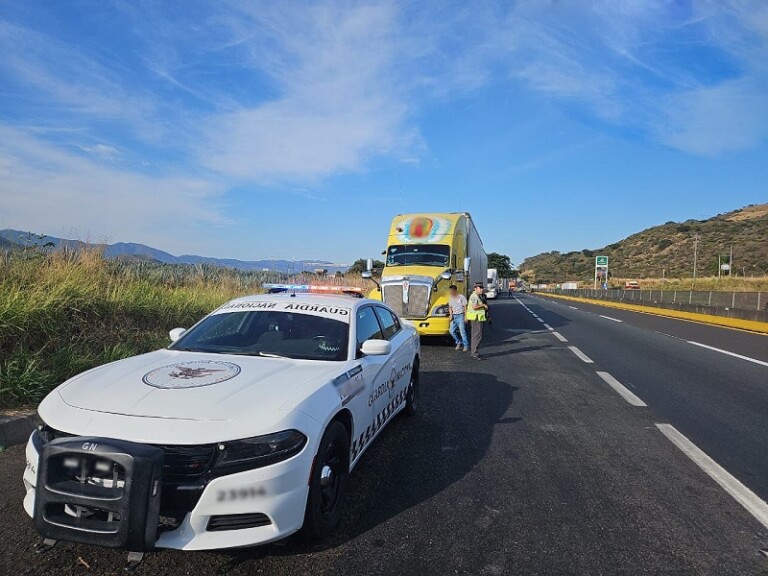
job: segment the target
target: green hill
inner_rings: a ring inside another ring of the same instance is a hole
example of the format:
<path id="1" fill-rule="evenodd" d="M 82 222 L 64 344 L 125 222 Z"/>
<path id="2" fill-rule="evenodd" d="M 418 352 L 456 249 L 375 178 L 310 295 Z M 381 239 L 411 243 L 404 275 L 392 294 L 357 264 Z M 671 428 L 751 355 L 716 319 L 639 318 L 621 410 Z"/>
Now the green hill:
<path id="1" fill-rule="evenodd" d="M 699 233 L 698 276 L 717 276 L 718 253 L 723 263 L 727 263 L 730 250 L 733 245 L 734 275 L 768 276 L 768 204 L 754 205 L 704 220 L 689 220 L 680 223 L 672 222 L 650 228 L 605 247 L 564 253 L 555 251 L 541 254 L 525 259 L 519 268 L 522 275 L 540 281 L 560 282 L 567 280 L 591 281 L 594 273 L 595 255 L 609 255 L 611 276 L 615 278 L 630 278 L 691 277 L 693 272 L 694 236 Z"/>

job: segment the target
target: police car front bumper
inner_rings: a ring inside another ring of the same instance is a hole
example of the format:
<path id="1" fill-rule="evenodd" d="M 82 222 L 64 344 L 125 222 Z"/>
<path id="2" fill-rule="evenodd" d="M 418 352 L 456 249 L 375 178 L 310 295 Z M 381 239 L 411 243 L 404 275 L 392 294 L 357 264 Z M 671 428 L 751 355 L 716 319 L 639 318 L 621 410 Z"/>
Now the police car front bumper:
<path id="1" fill-rule="evenodd" d="M 284 538 L 300 529 L 304 519 L 314 447 L 307 443 L 301 452 L 287 460 L 272 465 L 213 478 L 205 484 L 193 509 L 184 516 L 176 527 L 165 531 L 157 529 L 157 512 L 160 503 L 152 500 L 153 487 L 149 486 L 140 494 L 130 495 L 119 503 L 105 501 L 95 507 L 132 520 L 143 520 L 146 524 L 140 527 L 143 536 L 127 535 L 128 529 L 117 536 L 115 530 L 105 531 L 104 526 L 72 519 L 72 511 L 89 503 L 83 499 L 94 495 L 94 491 L 78 494 L 56 494 L 57 489 L 48 482 L 38 491 L 43 482 L 42 478 L 51 476 L 49 462 L 43 462 L 43 456 L 51 458 L 36 430 L 26 445 L 26 467 L 23 477 L 25 488 L 24 509 L 44 536 L 99 545 L 137 550 L 153 547 L 192 550 L 216 549 L 264 544 Z M 77 437 L 63 449 L 67 458 L 88 458 L 89 446 L 82 446 L 90 440 Z M 105 438 L 108 447 L 130 453 L 131 448 Z M 143 478 L 151 477 L 152 466 L 141 462 L 136 466 L 143 469 Z M 54 508 L 58 514 L 46 513 Z M 87 526 L 90 530 L 83 531 L 81 526 Z M 95 494 L 111 498 L 108 494 Z"/>

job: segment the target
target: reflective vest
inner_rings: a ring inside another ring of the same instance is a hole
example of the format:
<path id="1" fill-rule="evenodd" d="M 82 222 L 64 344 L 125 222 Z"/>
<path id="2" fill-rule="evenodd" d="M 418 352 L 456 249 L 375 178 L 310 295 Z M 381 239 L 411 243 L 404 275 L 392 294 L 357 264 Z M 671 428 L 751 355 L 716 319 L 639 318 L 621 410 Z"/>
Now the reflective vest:
<path id="1" fill-rule="evenodd" d="M 482 304 L 482 301 L 479 296 L 475 293 L 470 296 L 469 300 L 466 313 L 466 319 L 469 321 L 476 321 L 485 322 L 487 319 L 486 314 L 486 310 L 483 308 L 476 310 L 473 307 Z"/>

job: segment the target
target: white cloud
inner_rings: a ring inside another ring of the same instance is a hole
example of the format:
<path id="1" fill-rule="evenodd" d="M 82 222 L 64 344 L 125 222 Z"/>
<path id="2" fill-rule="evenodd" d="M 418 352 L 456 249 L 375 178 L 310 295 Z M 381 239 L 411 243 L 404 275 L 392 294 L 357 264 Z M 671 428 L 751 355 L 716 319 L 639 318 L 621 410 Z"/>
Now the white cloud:
<path id="1" fill-rule="evenodd" d="M 691 154 L 710 155 L 757 146 L 768 137 L 768 107 L 765 96 L 768 85 L 768 4 L 755 0 L 697 0 L 689 6 L 663 1 L 639 0 L 584 0 L 571 3 L 522 2 L 504 23 L 514 41 L 505 59 L 513 77 L 522 81 L 528 89 L 562 101 L 572 101 L 614 125 L 644 132 L 646 137 Z M 716 55 L 719 61 L 702 63 Z"/>
<path id="2" fill-rule="evenodd" d="M 750 80 L 740 79 L 673 95 L 662 107 L 664 114 L 657 129 L 663 141 L 672 147 L 697 154 L 710 156 L 733 150 L 747 149 L 759 145 L 768 133 L 768 84 L 757 84 Z"/>
<path id="3" fill-rule="evenodd" d="M 116 160 L 120 156 L 120 152 L 116 147 L 101 143 L 99 143 L 92 145 L 81 145 L 80 149 L 86 152 L 94 155 L 102 159 L 112 161 Z"/>
<path id="4" fill-rule="evenodd" d="M 180 252 L 206 245 L 201 231 L 209 227 L 227 224 L 228 220 L 215 205 L 221 186 L 203 179 L 173 175 L 154 177 L 109 167 L 72 153 L 64 152 L 18 129 L 0 124 L 0 226 L 33 230 L 55 235 L 73 229 L 83 238 L 114 241 L 140 240 Z"/>
<path id="5" fill-rule="evenodd" d="M 317 182 L 338 174 L 365 171 L 380 157 L 418 166 L 428 148 L 418 121 L 431 108 L 490 87 L 507 91 L 510 108 L 521 92 L 599 120 L 593 130 L 599 133 L 605 124 L 624 127 L 687 153 L 709 155 L 757 146 L 768 136 L 768 5 L 760 0 L 695 0 L 690 4 L 656 0 L 576 0 L 572 2 L 462 3 L 299 2 L 259 3 L 245 1 L 207 4 L 198 11 L 176 11 L 167 3 L 118 2 L 126 36 L 121 49 L 142 57 L 129 63 L 116 54 L 85 47 L 0 18 L 0 81 L 20 94 L 28 117 L 3 114 L 6 124 L 0 126 L 0 208 L 4 225 L 51 229 L 65 225 L 124 238 L 155 239 L 165 247 L 188 246 L 184 226 L 217 226 L 225 221 L 227 190 L 253 184 L 274 186 L 316 202 Z M 676 53 L 691 49 L 722 56 L 728 70 L 709 78 Z"/>
<path id="6" fill-rule="evenodd" d="M 397 19 L 394 5 L 315 5 L 311 7 L 281 4 L 280 10 L 266 11 L 248 4 L 233 23 L 235 37 L 240 38 L 240 27 L 261 31 L 258 39 L 232 41 L 245 49 L 249 57 L 247 65 L 269 75 L 279 93 L 273 100 L 211 116 L 206 122 L 199 154 L 201 161 L 213 170 L 238 179 L 263 183 L 278 181 L 309 181 L 340 173 L 361 170 L 371 157 L 407 153 L 418 140 L 415 130 L 408 126 L 409 105 L 396 68 L 403 53 L 397 43 Z"/>

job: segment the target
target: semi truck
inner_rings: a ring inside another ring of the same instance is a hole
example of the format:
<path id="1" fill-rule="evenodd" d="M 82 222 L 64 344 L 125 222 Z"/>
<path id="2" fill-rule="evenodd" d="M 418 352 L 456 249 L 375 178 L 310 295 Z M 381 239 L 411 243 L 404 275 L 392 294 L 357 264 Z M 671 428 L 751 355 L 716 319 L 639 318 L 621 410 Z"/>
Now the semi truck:
<path id="1" fill-rule="evenodd" d="M 500 290 L 498 273 L 497 269 L 493 268 L 489 268 L 487 271 L 486 295 L 488 299 L 497 299 L 499 290 Z"/>
<path id="2" fill-rule="evenodd" d="M 386 249 L 383 253 L 385 257 L 385 264 L 379 281 L 368 296 L 373 299 L 381 300 L 416 327 L 420 335 L 435 336 L 449 335 L 450 329 L 450 319 L 448 307 L 449 285 L 456 285 L 459 291 L 469 297 L 475 283 L 485 283 L 487 279 L 487 257 L 480 237 L 469 213 L 437 213 L 403 214 L 394 217 L 391 224 Z M 372 259 L 364 277 L 372 279 Z"/>

